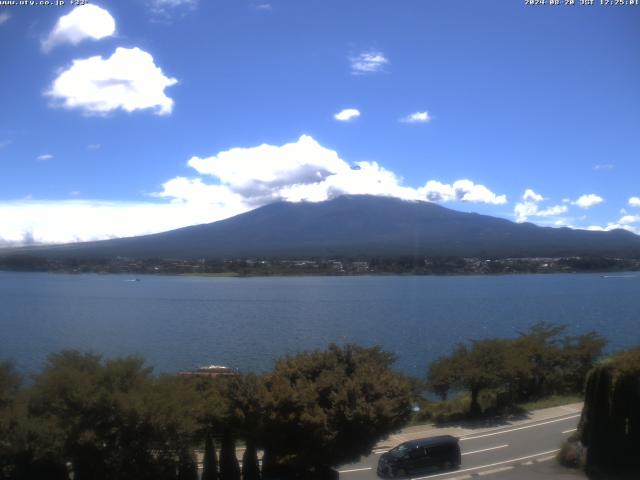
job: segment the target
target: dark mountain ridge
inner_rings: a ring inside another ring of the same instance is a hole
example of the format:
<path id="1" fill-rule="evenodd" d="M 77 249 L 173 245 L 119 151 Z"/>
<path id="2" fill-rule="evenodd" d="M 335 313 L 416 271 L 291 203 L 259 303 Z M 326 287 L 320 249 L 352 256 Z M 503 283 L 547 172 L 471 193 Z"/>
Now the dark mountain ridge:
<path id="1" fill-rule="evenodd" d="M 546 257 L 581 256 L 640 257 L 640 236 L 624 230 L 601 232 L 535 226 L 529 223 L 515 223 L 501 218 L 452 210 L 433 203 L 364 195 L 346 195 L 325 202 L 275 203 L 218 222 L 187 227 L 157 234 L 93 242 L 5 250 L 6 254 L 26 253 L 39 256 L 88 258 L 109 257 L 189 259 L 196 258 L 217 258 L 260 257 L 266 258 L 395 256 L 399 255 L 485 257 Z"/>

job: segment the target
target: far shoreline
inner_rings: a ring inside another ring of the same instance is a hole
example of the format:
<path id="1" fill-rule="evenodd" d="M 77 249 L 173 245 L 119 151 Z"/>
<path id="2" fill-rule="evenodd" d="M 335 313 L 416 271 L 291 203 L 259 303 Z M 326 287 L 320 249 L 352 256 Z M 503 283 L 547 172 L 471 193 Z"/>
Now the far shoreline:
<path id="1" fill-rule="evenodd" d="M 636 278 L 640 275 L 640 271 L 636 270 L 568 271 L 526 272 L 470 273 L 453 272 L 449 273 L 427 273 L 393 272 L 342 273 L 338 274 L 302 272 L 298 273 L 275 273 L 271 274 L 253 273 L 245 274 L 234 272 L 181 272 L 177 273 L 167 272 L 108 272 L 57 270 L 16 270 L 0 269 L 0 273 L 6 273 L 68 275 L 76 276 L 83 275 L 132 277 L 176 277 L 205 278 L 231 278 L 235 279 L 250 278 L 325 278 L 380 277 L 436 277 L 440 278 L 461 277 L 485 277 L 528 276 L 582 275 L 599 275 L 605 278 Z"/>

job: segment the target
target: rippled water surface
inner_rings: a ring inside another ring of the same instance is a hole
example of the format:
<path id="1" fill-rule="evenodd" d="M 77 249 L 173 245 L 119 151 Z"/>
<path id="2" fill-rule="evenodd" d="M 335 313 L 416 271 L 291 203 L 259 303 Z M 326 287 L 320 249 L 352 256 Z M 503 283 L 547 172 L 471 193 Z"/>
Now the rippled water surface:
<path id="1" fill-rule="evenodd" d="M 137 283 L 128 275 L 77 275 L 0 272 L 0 358 L 13 358 L 23 373 L 38 371 L 48 353 L 70 348 L 95 351 L 109 356 L 133 354 L 143 355 L 157 371 L 170 372 L 216 362 L 245 370 L 262 371 L 271 368 L 274 359 L 286 353 L 325 346 L 331 342 L 355 342 L 365 345 L 379 344 L 398 356 L 398 369 L 421 377 L 430 361 L 447 352 L 459 341 L 492 336 L 513 336 L 540 320 L 568 325 L 570 334 L 596 330 L 607 337 L 611 350 L 640 344 L 640 275 L 602 277 L 598 274 L 441 277 L 388 276 L 334 277 L 235 278 L 160 276 L 141 276 Z"/>

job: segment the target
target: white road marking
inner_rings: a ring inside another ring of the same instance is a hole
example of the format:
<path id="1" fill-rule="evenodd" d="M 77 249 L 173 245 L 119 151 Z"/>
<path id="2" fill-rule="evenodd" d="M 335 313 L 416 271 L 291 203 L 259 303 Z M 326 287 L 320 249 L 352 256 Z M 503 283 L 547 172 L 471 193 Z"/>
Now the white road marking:
<path id="1" fill-rule="evenodd" d="M 566 430 L 561 432 L 563 434 L 564 434 L 572 432 L 577 431 L 577 428 L 573 428 L 573 429 Z"/>
<path id="2" fill-rule="evenodd" d="M 387 452 L 389 450 L 378 450 L 371 452 L 377 455 L 379 455 Z"/>
<path id="3" fill-rule="evenodd" d="M 365 467 L 367 468 L 362 468 L 346 470 L 341 470 L 337 472 L 339 473 L 348 473 L 355 472 L 372 470 L 372 467 Z"/>
<path id="4" fill-rule="evenodd" d="M 512 432 L 540 426 L 567 420 L 579 417 L 580 414 L 570 416 L 561 418 L 524 426 L 485 434 L 468 437 L 463 437 L 458 440 L 463 441 L 471 440 L 488 437 Z"/>
<path id="5" fill-rule="evenodd" d="M 503 466 L 505 467 L 500 467 L 493 469 L 480 472 L 478 472 L 478 475 L 482 476 L 484 475 L 488 475 L 510 470 L 514 468 L 514 466 Z"/>
<path id="6" fill-rule="evenodd" d="M 505 448 L 509 446 L 508 444 L 504 444 L 499 446 L 491 447 L 483 449 L 467 452 L 460 454 L 463 455 L 461 456 L 474 454 L 484 452 L 498 449 Z"/>
<path id="7" fill-rule="evenodd" d="M 456 471 L 455 473 L 461 473 L 475 470 L 479 470 L 485 468 L 489 468 L 514 462 L 517 462 L 544 455 L 553 454 L 559 451 L 559 449 L 555 449 L 526 456 L 507 460 L 486 465 L 468 468 Z M 415 477 L 410 480 L 426 480 L 439 477 L 446 475 L 451 475 L 452 472 L 444 472 L 446 473 L 435 474 L 427 476 L 421 477 Z"/>
<path id="8" fill-rule="evenodd" d="M 551 455 L 549 456 L 540 458 L 536 458 L 535 461 L 538 463 L 544 462 L 552 460 L 556 458 L 556 455 Z"/>

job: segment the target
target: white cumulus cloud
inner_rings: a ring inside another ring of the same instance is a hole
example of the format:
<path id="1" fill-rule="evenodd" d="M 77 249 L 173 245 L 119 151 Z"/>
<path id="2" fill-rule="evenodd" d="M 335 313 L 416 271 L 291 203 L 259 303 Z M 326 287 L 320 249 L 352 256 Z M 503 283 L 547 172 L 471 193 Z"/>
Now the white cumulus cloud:
<path id="1" fill-rule="evenodd" d="M 425 111 L 421 112 L 417 112 L 413 113 L 401 118 L 399 122 L 406 123 L 424 123 L 428 122 L 432 119 L 428 112 Z"/>
<path id="2" fill-rule="evenodd" d="M 383 70 L 385 65 L 389 64 L 389 61 L 382 52 L 374 50 L 368 50 L 370 51 L 363 52 L 356 56 L 351 58 L 351 72 L 355 75 L 360 75 L 378 72 Z"/>
<path id="3" fill-rule="evenodd" d="M 241 195 L 233 192 L 227 186 L 211 184 L 206 184 L 199 178 L 176 177 L 162 184 L 163 189 L 162 192 L 151 194 L 156 197 L 170 199 L 172 203 L 189 203 L 193 205 L 211 205 L 223 209 L 227 209 L 234 212 L 246 211 L 250 208 L 246 203 Z"/>
<path id="4" fill-rule="evenodd" d="M 42 48 L 47 51 L 60 44 L 70 44 L 75 45 L 87 39 L 97 40 L 111 36 L 115 33 L 115 20 L 108 11 L 95 5 L 90 4 L 86 4 L 74 8 L 70 13 L 59 18 L 55 26 L 48 36 L 42 43 Z"/>
<path id="5" fill-rule="evenodd" d="M 360 111 L 357 109 L 351 108 L 347 108 L 349 109 L 344 109 L 334 115 L 335 120 L 346 122 L 344 121 L 349 121 L 358 117 L 361 115 Z"/>
<path id="6" fill-rule="evenodd" d="M 528 201 L 532 202 L 537 203 L 544 201 L 544 197 L 541 195 L 537 194 L 534 190 L 530 189 L 526 189 L 522 197 L 522 198 L 525 202 Z"/>
<path id="7" fill-rule="evenodd" d="M 542 209 L 537 211 L 536 216 L 542 217 L 555 216 L 559 215 L 568 211 L 568 207 L 565 205 L 557 205 Z"/>
<path id="8" fill-rule="evenodd" d="M 603 198 L 595 194 L 586 194 L 581 196 L 576 200 L 572 204 L 577 206 L 583 209 L 587 209 L 592 207 L 603 202 L 604 200 Z"/>
<path id="9" fill-rule="evenodd" d="M 193 157 L 187 163 L 201 175 L 212 177 L 221 185 L 238 194 L 250 205 L 260 205 L 278 200 L 297 201 L 322 201 L 343 194 L 366 194 L 391 196 L 409 200 L 454 201 L 497 204 L 506 203 L 506 196 L 493 194 L 486 186 L 475 184 L 469 180 L 459 180 L 450 185 L 434 181 L 427 182 L 424 187 L 414 188 L 403 185 L 402 179 L 376 162 L 361 161 L 351 165 L 339 157 L 338 153 L 323 146 L 310 136 L 304 134 L 295 142 L 279 146 L 263 144 L 255 147 L 231 149 L 206 158 Z M 161 195 L 170 196 L 166 190 Z"/>
<path id="10" fill-rule="evenodd" d="M 587 230 L 600 231 L 608 231 L 616 229 L 623 229 L 631 232 L 640 235 L 640 215 L 623 215 L 621 218 L 614 222 L 609 222 L 606 226 L 594 225 L 589 226 Z"/>
<path id="11" fill-rule="evenodd" d="M 35 243 L 62 243 L 98 240 L 139 235 L 159 232 L 196 224 L 212 222 L 247 210 L 245 209 L 234 210 L 229 204 L 222 207 L 208 203 L 204 204 L 192 203 L 115 202 L 99 200 L 84 200 L 74 199 L 50 201 L 25 199 L 17 201 L 0 201 L 0 246 L 6 246 Z"/>
<path id="12" fill-rule="evenodd" d="M 628 205 L 632 207 L 640 207 L 640 197 L 630 197 L 628 201 Z"/>
<path id="13" fill-rule="evenodd" d="M 103 115 L 118 109 L 129 112 L 145 109 L 153 109 L 156 114 L 162 115 L 171 113 L 174 102 L 164 92 L 165 88 L 177 83 L 176 79 L 165 76 L 160 67 L 156 66 L 152 55 L 138 48 L 124 48 L 118 47 L 110 58 L 104 59 L 100 56 L 74 60 L 71 66 L 56 78 L 46 94 L 54 100 L 54 105 L 72 109 L 78 109 L 87 114 Z"/>
<path id="14" fill-rule="evenodd" d="M 485 186 L 480 184 L 475 184 L 473 181 L 466 179 L 456 181 L 451 184 L 446 184 L 433 180 L 428 181 L 424 186 L 418 189 L 418 192 L 426 199 L 430 201 L 439 202 L 457 201 L 475 203 L 480 203 L 498 205 L 507 203 L 507 199 L 506 195 L 497 195 Z"/>
<path id="15" fill-rule="evenodd" d="M 529 217 L 548 217 L 560 215 L 567 212 L 568 208 L 564 205 L 557 205 L 549 207 L 545 209 L 540 209 L 536 204 L 528 202 L 524 202 L 515 204 L 514 212 L 518 223 L 527 221 Z"/>
<path id="16" fill-rule="evenodd" d="M 554 205 L 542 208 L 540 204 L 546 200 L 543 196 L 530 189 L 526 189 L 522 196 L 522 201 L 517 203 L 514 207 L 514 214 L 516 221 L 520 223 L 526 221 L 531 217 L 554 217 L 562 214 L 568 211 L 567 205 Z M 559 219 L 554 222 L 557 225 L 564 225 L 564 219 Z"/>
<path id="17" fill-rule="evenodd" d="M 640 222 L 640 215 L 625 215 L 619 219 L 617 223 L 621 224 L 622 225 L 628 225 Z"/>

